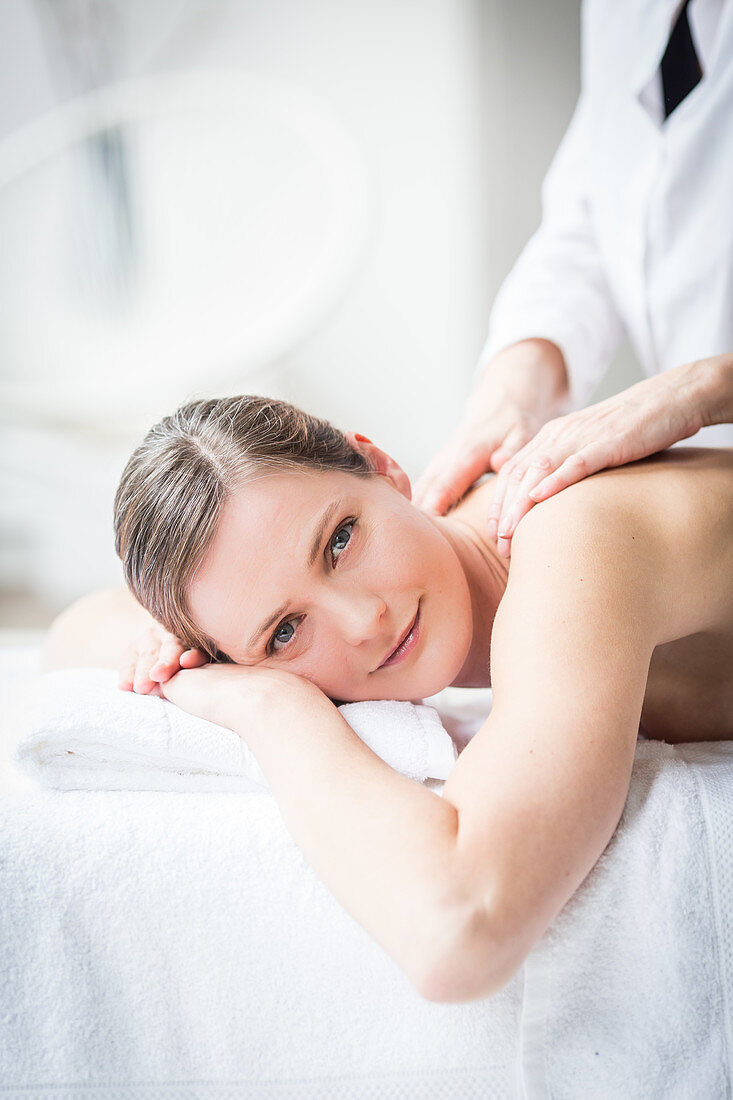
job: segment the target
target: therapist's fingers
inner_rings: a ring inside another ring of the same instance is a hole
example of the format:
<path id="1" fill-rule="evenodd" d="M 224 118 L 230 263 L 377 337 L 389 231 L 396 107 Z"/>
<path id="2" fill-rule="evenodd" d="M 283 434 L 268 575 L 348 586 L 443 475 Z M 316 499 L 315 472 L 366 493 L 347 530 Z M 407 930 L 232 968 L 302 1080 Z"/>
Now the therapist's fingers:
<path id="1" fill-rule="evenodd" d="M 509 431 L 494 452 L 491 459 L 491 466 L 495 472 L 499 472 L 503 465 L 509 461 L 529 443 L 534 436 L 525 425 L 517 425 Z"/>
<path id="2" fill-rule="evenodd" d="M 501 556 L 509 557 L 511 537 L 518 521 L 535 503 L 528 497 L 525 486 L 534 484 L 545 476 L 546 469 L 539 470 L 531 467 L 527 471 L 520 465 L 511 469 L 505 478 L 500 499 L 492 502 L 492 512 L 499 512 L 498 518 L 494 520 L 496 527 L 497 550 Z"/>
<path id="3" fill-rule="evenodd" d="M 510 497 L 505 497 L 504 501 L 503 510 L 498 523 L 498 538 L 505 540 L 510 540 L 519 522 L 536 503 L 531 496 L 531 492 L 537 484 L 547 477 L 549 465 L 547 459 L 541 459 L 536 462 L 530 462 L 520 480 L 510 487 L 514 489 Z"/>
<path id="4" fill-rule="evenodd" d="M 499 472 L 496 489 L 489 513 L 496 526 L 490 525 L 490 533 L 496 533 L 497 547 L 502 556 L 509 556 L 510 540 L 519 521 L 536 502 L 529 495 L 531 489 L 555 470 L 568 451 L 558 452 L 556 443 L 558 438 L 562 417 L 547 423 L 502 466 Z"/>
<path id="5" fill-rule="evenodd" d="M 470 440 L 464 445 L 462 437 L 458 434 L 437 454 L 413 488 L 413 503 L 427 511 L 442 516 L 490 467 L 491 456 L 496 444 L 491 438 L 485 441 Z"/>
<path id="6" fill-rule="evenodd" d="M 497 544 L 503 556 L 509 556 L 511 540 L 520 521 L 535 504 L 609 466 L 609 446 L 604 442 L 596 442 L 585 446 L 576 444 L 577 449 L 568 454 L 569 443 L 558 444 L 554 452 L 539 447 L 525 459 L 520 454 L 518 465 L 510 482 L 510 493 L 504 494 L 502 514 L 499 521 L 499 534 L 502 542 Z M 536 493 L 540 487 L 544 487 L 541 493 Z"/>
<path id="7" fill-rule="evenodd" d="M 497 538 L 500 518 L 507 493 L 512 493 L 511 484 L 520 476 L 516 464 L 516 457 L 531 440 L 530 432 L 523 426 L 515 426 L 506 436 L 492 457 L 492 467 L 499 472 L 491 502 L 488 509 L 487 532 L 490 538 Z"/>
<path id="8" fill-rule="evenodd" d="M 522 453 L 522 449 L 518 447 L 516 452 L 511 455 L 500 467 L 488 511 L 487 531 L 490 538 L 498 537 L 500 520 L 504 510 L 506 497 L 513 498 L 517 484 L 523 475 L 523 470 L 516 461 L 516 455 Z M 501 448 L 508 452 L 511 443 Z"/>
<path id="9" fill-rule="evenodd" d="M 562 445 L 558 445 L 559 421 L 552 421 L 545 425 L 533 440 L 517 453 L 502 471 L 506 473 L 501 499 L 495 502 L 495 507 L 501 507 L 497 525 L 497 545 L 503 556 L 509 556 L 510 541 L 519 522 L 536 503 L 531 494 L 534 487 L 544 481 L 557 469 L 574 446 L 573 442 L 566 439 Z"/>
<path id="10" fill-rule="evenodd" d="M 605 450 L 600 444 L 584 448 L 580 451 L 567 457 L 556 469 L 531 489 L 529 494 L 535 503 L 539 503 L 565 488 L 602 469 L 608 464 Z"/>

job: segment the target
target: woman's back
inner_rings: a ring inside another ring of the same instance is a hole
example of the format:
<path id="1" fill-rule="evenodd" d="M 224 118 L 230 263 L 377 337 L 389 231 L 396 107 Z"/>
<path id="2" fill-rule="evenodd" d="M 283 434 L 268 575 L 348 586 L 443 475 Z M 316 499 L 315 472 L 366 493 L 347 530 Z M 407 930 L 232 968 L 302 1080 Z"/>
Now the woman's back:
<path id="1" fill-rule="evenodd" d="M 536 508 L 523 520 L 518 530 L 525 542 L 536 543 L 531 569 L 542 568 L 540 544 L 549 526 L 581 513 L 585 521 L 584 536 L 597 542 L 599 561 L 603 560 L 607 536 L 612 532 L 617 555 L 627 553 L 637 584 L 640 564 L 646 599 L 654 605 L 657 643 L 652 655 L 641 717 L 642 733 L 672 742 L 733 738 L 733 467 L 733 450 L 678 448 L 621 468 L 606 470 L 571 487 Z M 451 515 L 469 524 L 480 537 L 494 483 L 493 479 L 471 491 Z M 515 573 L 513 560 L 509 576 L 511 585 Z"/>

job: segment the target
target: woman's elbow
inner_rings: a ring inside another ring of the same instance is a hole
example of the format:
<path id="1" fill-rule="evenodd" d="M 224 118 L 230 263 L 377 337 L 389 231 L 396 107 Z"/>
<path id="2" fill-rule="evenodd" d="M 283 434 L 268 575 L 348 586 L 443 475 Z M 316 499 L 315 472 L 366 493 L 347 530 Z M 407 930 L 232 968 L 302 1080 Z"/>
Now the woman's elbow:
<path id="1" fill-rule="evenodd" d="M 526 954 L 518 954 L 515 945 L 513 950 L 507 938 L 498 934 L 484 914 L 472 916 L 459 931 L 448 937 L 451 947 L 443 952 L 435 952 L 428 965 L 412 984 L 423 999 L 437 1003 L 469 1003 L 494 996 L 508 984 L 523 964 Z"/>

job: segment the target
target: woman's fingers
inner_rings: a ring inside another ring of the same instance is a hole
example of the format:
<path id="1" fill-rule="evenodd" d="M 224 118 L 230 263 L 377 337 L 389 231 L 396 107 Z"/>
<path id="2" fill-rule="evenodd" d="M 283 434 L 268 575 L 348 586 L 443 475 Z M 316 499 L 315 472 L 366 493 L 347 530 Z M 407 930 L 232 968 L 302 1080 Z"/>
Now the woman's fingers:
<path id="1" fill-rule="evenodd" d="M 149 669 L 149 676 L 151 680 L 159 684 L 169 681 L 181 668 L 192 669 L 204 666 L 210 662 L 210 658 L 208 654 L 197 648 L 187 648 L 176 639 L 171 639 L 162 647 L 158 658 Z"/>
<path id="2" fill-rule="evenodd" d="M 171 635 L 168 635 L 159 647 L 149 670 L 151 679 L 157 682 L 161 682 L 170 678 L 180 668 L 180 658 L 186 648 L 180 641 Z"/>
<path id="3" fill-rule="evenodd" d="M 196 668 L 209 663 L 210 657 L 199 649 L 186 647 L 179 639 L 158 624 L 146 629 L 128 651 L 119 670 L 118 687 L 123 690 L 134 691 L 141 694 L 161 695 L 160 685 L 168 681 L 182 668 Z"/>
<path id="4" fill-rule="evenodd" d="M 149 694 L 157 682 L 151 675 L 151 670 L 155 663 L 159 650 L 154 648 L 148 648 L 139 652 L 135 668 L 133 683 L 133 689 L 136 693 L 145 694 Z"/>
<path id="5" fill-rule="evenodd" d="M 122 667 L 120 668 L 118 678 L 118 688 L 121 690 L 132 691 L 135 671 L 135 663 L 131 660 L 126 660 Z"/>
<path id="6" fill-rule="evenodd" d="M 180 661 L 181 667 L 189 669 L 200 667 L 210 662 L 211 659 L 208 654 L 201 650 L 196 648 L 187 649 L 181 654 Z"/>

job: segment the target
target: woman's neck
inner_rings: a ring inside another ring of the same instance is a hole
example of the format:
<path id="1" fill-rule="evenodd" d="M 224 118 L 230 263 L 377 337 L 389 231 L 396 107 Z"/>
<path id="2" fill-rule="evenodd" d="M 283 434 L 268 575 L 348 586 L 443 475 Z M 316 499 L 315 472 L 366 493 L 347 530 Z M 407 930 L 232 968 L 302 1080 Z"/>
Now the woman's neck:
<path id="1" fill-rule="evenodd" d="M 488 538 L 486 531 L 488 509 L 496 479 L 492 477 L 469 492 L 446 517 L 432 517 L 454 549 L 461 563 L 470 590 L 473 619 L 473 639 L 467 659 L 452 686 L 467 687 L 490 687 L 490 646 L 493 623 L 497 608 L 506 588 L 509 566 L 508 561 L 498 555 L 495 541 Z"/>

